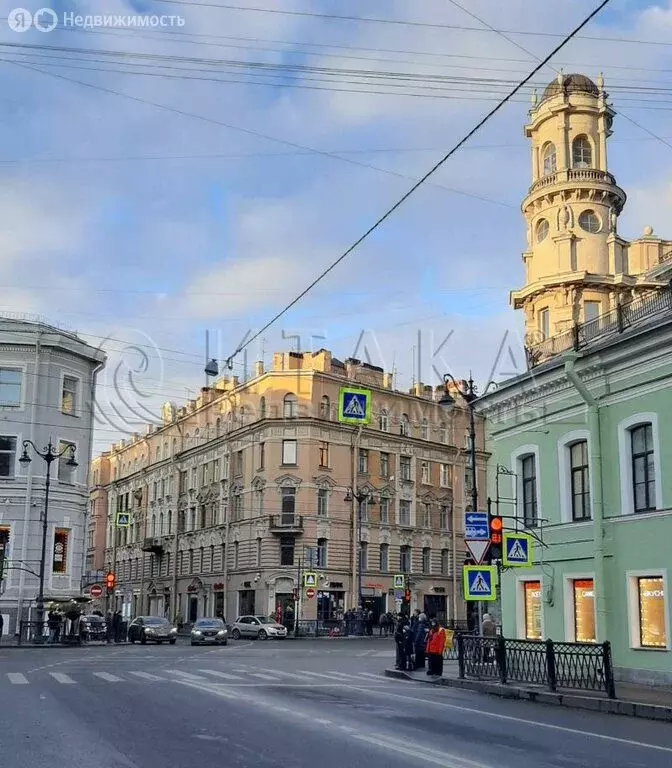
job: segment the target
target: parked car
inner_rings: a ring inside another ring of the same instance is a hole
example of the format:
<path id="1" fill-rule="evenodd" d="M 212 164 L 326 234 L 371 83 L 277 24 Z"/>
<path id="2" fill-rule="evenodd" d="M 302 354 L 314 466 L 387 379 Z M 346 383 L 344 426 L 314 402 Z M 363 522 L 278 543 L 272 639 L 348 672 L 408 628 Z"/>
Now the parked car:
<path id="1" fill-rule="evenodd" d="M 96 615 L 85 615 L 81 617 L 79 627 L 80 635 L 84 641 L 103 641 L 107 639 L 107 627 L 104 618 Z"/>
<path id="2" fill-rule="evenodd" d="M 228 642 L 228 631 L 225 622 L 219 618 L 202 618 L 197 620 L 192 629 L 191 634 L 191 646 L 212 643 L 225 646 Z"/>
<path id="3" fill-rule="evenodd" d="M 237 618 L 232 627 L 232 638 L 237 640 L 243 637 L 262 639 L 265 640 L 271 638 L 283 639 L 287 637 L 287 628 L 273 619 L 263 616 L 255 616 L 250 615 Z"/>
<path id="4" fill-rule="evenodd" d="M 132 644 L 139 640 L 143 645 L 150 641 L 160 644 L 166 641 L 173 645 L 177 642 L 177 628 L 172 626 L 166 619 L 160 617 L 148 616 L 141 616 L 134 619 L 129 626 L 128 631 L 128 639 Z"/>

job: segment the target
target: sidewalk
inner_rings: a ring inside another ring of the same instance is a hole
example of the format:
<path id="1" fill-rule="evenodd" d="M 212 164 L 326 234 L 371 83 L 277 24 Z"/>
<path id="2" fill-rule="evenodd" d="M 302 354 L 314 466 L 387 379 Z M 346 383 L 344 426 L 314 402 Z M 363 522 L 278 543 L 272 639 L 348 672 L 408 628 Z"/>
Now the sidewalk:
<path id="1" fill-rule="evenodd" d="M 625 683 L 616 683 L 616 693 L 618 698 L 614 700 L 599 692 L 567 690 L 554 692 L 542 687 L 515 683 L 504 685 L 493 680 L 459 679 L 457 662 L 444 662 L 444 675 L 440 678 L 429 678 L 424 670 L 409 672 L 393 669 L 385 669 L 386 676 L 434 685 L 440 685 L 474 691 L 510 699 L 525 700 L 534 702 L 620 715 L 672 722 L 672 688 L 664 687 L 639 686 Z"/>

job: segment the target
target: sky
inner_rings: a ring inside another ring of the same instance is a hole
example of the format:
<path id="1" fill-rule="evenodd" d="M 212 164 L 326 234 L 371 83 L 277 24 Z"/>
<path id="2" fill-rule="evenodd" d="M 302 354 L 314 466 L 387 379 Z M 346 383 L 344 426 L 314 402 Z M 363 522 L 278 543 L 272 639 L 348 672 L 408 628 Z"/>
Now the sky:
<path id="1" fill-rule="evenodd" d="M 339 256 L 476 124 L 490 108 L 597 5 L 597 0 L 532 1 L 452 0 L 247 0 L 196 2 L 169 0 L 52 2 L 60 23 L 53 31 L 12 31 L 7 20 L 17 3 L 0 2 L 0 70 L 3 120 L 0 124 L 0 252 L 2 311 L 34 314 L 78 333 L 109 356 L 99 382 L 95 452 L 157 418 L 163 401 L 183 402 L 204 386 L 205 335 L 208 330 L 211 356 L 225 360 L 246 336 L 257 331 Z M 273 350 L 330 348 L 339 359 L 355 356 L 394 372 L 400 389 L 418 380 L 435 385 L 443 371 L 484 382 L 523 372 L 522 317 L 508 307 L 509 290 L 521 287 L 525 228 L 519 205 L 530 183 L 529 148 L 523 132 L 532 93 L 528 88 L 507 105 L 359 247 L 234 361 L 233 373 L 242 378 L 258 358 L 269 364 Z M 672 191 L 672 0 L 615 0 L 532 81 L 540 90 L 562 70 L 603 76 L 617 115 L 609 151 L 609 166 L 629 198 L 618 228 L 623 237 L 638 237 L 647 224 L 664 237 Z M 181 27 L 75 27 L 63 25 L 64 15 L 180 15 Z M 42 3 L 21 5 L 33 13 Z"/>

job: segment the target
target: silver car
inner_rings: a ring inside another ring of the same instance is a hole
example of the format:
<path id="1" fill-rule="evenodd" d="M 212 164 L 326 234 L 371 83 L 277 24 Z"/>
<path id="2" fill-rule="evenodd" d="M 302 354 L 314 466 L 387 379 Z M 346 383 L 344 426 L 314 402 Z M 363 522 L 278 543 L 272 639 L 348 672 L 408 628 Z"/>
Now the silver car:
<path id="1" fill-rule="evenodd" d="M 222 619 L 218 618 L 201 618 L 196 621 L 191 631 L 191 646 L 210 643 L 222 645 L 227 645 L 228 641 L 228 631 L 226 625 Z"/>
<path id="2" fill-rule="evenodd" d="M 287 628 L 270 618 L 263 616 L 255 616 L 249 615 L 237 618 L 232 627 L 232 639 L 237 640 L 243 637 L 264 640 L 271 638 L 283 639 L 287 637 Z"/>

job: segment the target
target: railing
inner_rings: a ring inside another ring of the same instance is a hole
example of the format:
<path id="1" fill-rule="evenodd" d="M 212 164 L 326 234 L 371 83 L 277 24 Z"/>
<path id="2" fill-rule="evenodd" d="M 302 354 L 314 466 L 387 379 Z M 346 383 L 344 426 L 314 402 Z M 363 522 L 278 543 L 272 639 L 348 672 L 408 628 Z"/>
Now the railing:
<path id="1" fill-rule="evenodd" d="M 599 644 L 521 640 L 458 634 L 457 638 L 459 673 L 460 678 L 494 679 L 503 684 L 518 682 L 547 687 L 553 692 L 559 688 L 603 691 L 611 698 L 616 698 L 610 642 Z"/>
<path id="2" fill-rule="evenodd" d="M 298 515 L 290 514 L 282 514 L 280 515 L 273 515 L 269 517 L 269 529 L 303 529 L 303 517 Z"/>
<path id="3" fill-rule="evenodd" d="M 634 298 L 627 303 L 619 304 L 613 310 L 585 323 L 575 325 L 568 331 L 527 347 L 526 351 L 529 367 L 533 367 L 554 356 L 573 349 L 577 351 L 601 338 L 625 331 L 641 321 L 672 310 L 672 288 L 668 286 L 656 291 L 649 291 Z"/>
<path id="4" fill-rule="evenodd" d="M 574 182 L 588 181 L 612 185 L 616 184 L 615 178 L 610 173 L 595 169 L 567 169 L 563 171 L 559 171 L 542 176 L 533 184 L 529 187 L 528 194 L 532 194 L 551 185 Z"/>

